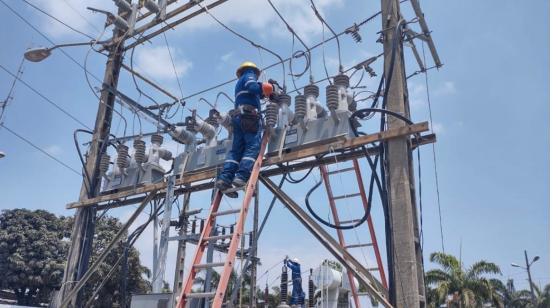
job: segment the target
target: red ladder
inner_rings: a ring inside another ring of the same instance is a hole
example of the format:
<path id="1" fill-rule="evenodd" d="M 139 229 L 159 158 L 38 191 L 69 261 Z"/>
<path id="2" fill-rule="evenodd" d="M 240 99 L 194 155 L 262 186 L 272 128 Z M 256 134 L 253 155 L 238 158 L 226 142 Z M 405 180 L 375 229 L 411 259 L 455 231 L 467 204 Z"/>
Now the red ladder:
<path id="1" fill-rule="evenodd" d="M 368 209 L 368 202 L 358 161 L 354 158 L 353 163 L 353 167 L 340 169 L 333 171 L 329 171 L 325 165 L 320 165 L 320 171 L 327 193 L 332 214 L 335 226 L 339 226 L 344 222 L 340 221 L 335 200 L 360 197 L 365 211 Z M 377 264 L 377 268 L 369 268 L 370 271 L 374 270 L 378 271 L 383 287 L 388 289 L 386 278 L 374 228 L 371 217 L 369 215 L 367 222 L 371 239 L 371 243 L 362 244 L 346 245 L 343 229 L 337 229 L 338 240 L 341 246 L 345 249 L 371 246 L 373 248 Z M 346 172 L 355 172 L 357 182 L 359 189 L 359 193 L 347 194 L 340 196 L 334 196 L 332 190 L 330 182 L 330 175 L 344 173 Z M 347 272 L 352 294 L 356 308 L 360 308 L 359 296 L 353 273 L 349 271 Z M 350 221 L 347 223 L 352 223 L 356 221 Z"/>
<path id="2" fill-rule="evenodd" d="M 234 210 L 218 211 L 223 195 L 220 191 L 216 193 L 203 229 L 198 242 L 196 251 L 194 255 L 192 264 L 177 303 L 177 308 L 184 308 L 188 300 L 194 298 L 213 298 L 212 308 L 219 308 L 222 306 L 224 297 L 237 252 L 243 233 L 244 225 L 251 200 L 255 191 L 268 139 L 268 132 L 263 135 L 260 151 L 255 163 L 245 190 L 245 193 L 241 209 Z M 218 285 L 215 292 L 197 293 L 191 293 L 191 291 L 196 275 L 201 269 L 223 267 Z M 225 262 L 200 264 L 206 247 L 209 241 L 214 241 L 231 238 Z M 210 236 L 216 216 L 238 213 L 238 217 L 233 234 L 224 235 Z"/>

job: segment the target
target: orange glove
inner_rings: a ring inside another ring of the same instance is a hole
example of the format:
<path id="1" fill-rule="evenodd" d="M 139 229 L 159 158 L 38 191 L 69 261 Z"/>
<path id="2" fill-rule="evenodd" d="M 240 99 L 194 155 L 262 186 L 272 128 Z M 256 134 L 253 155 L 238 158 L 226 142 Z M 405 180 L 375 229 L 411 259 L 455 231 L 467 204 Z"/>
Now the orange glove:
<path id="1" fill-rule="evenodd" d="M 262 92 L 265 97 L 269 97 L 273 92 L 273 85 L 271 83 L 267 82 L 263 82 L 262 85 Z"/>

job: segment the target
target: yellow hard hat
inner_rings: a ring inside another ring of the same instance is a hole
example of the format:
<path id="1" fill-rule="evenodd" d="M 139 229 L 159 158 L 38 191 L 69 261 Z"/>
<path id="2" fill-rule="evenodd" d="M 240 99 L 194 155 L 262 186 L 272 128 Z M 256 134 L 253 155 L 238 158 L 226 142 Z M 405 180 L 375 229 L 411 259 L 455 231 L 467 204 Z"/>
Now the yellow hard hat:
<path id="1" fill-rule="evenodd" d="M 261 75 L 260 74 L 260 71 L 256 64 L 250 61 L 245 61 L 239 66 L 236 72 L 237 77 L 240 77 L 242 74 L 244 70 L 249 68 L 254 70 L 257 76 Z"/>

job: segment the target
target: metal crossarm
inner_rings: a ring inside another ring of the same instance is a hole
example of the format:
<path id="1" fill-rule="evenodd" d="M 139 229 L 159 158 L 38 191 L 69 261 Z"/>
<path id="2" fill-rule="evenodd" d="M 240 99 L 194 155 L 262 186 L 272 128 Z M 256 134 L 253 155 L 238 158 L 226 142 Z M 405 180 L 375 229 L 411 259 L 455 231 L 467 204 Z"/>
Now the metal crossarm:
<path id="1" fill-rule="evenodd" d="M 368 199 L 365 191 L 358 161 L 354 158 L 353 163 L 353 167 L 332 171 L 328 171 L 327 166 L 323 165 L 320 166 L 320 170 L 323 181 L 324 182 L 335 226 L 339 226 L 346 223 L 356 222 L 356 220 L 347 221 L 345 222 L 340 220 L 335 200 L 353 197 L 360 196 L 365 212 L 368 207 Z M 341 246 L 346 250 L 349 248 L 356 248 L 372 246 L 377 260 L 377 267 L 375 268 L 379 273 L 382 285 L 387 289 L 388 287 L 377 241 L 371 217 L 369 215 L 367 222 L 371 239 L 371 243 L 348 245 L 347 246 L 344 234 L 343 229 L 337 229 L 338 240 Z M 330 175 L 343 173 L 344 172 L 352 171 L 355 173 L 359 191 L 358 193 L 348 194 L 341 196 L 334 196 L 330 182 Z M 352 273 L 349 271 L 347 272 L 352 294 L 356 308 L 360 308 L 360 303 L 358 289 Z"/>
<path id="2" fill-rule="evenodd" d="M 245 190 L 244 198 L 241 206 L 233 233 L 229 235 L 223 235 L 224 238 L 231 238 L 225 262 L 201 264 L 201 260 L 203 256 L 205 249 L 209 241 L 220 239 L 220 236 L 211 236 L 216 217 L 227 213 L 230 211 L 218 211 L 223 195 L 220 191 L 217 191 L 212 204 L 204 227 L 200 236 L 195 254 L 181 293 L 178 299 L 177 308 L 185 308 L 188 299 L 197 298 L 213 298 L 212 307 L 219 308 L 222 306 L 224 297 L 241 239 L 243 235 L 244 226 L 250 203 L 255 191 L 267 143 L 269 139 L 267 131 L 263 136 L 259 155 L 255 163 Z M 215 292 L 201 293 L 190 293 L 197 273 L 203 268 L 222 267 L 219 281 Z"/>

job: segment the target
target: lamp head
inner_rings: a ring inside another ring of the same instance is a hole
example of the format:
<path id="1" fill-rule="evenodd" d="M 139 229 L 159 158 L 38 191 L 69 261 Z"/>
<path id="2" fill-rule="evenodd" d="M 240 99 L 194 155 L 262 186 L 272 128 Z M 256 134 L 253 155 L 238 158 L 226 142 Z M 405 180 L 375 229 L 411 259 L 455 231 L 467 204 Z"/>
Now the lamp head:
<path id="1" fill-rule="evenodd" d="M 6 156 L 4 152 L 0 151 L 0 159 Z"/>
<path id="2" fill-rule="evenodd" d="M 535 256 L 532 262 L 533 263 L 539 260 L 541 258 L 539 256 Z"/>
<path id="3" fill-rule="evenodd" d="M 512 268 L 513 267 L 517 267 L 520 268 L 521 266 L 515 263 L 511 263 Z"/>
<path id="4" fill-rule="evenodd" d="M 45 59 L 51 55 L 51 49 L 43 47 L 39 47 L 37 48 L 33 48 L 27 49 L 27 50 L 24 55 L 25 59 L 32 62 L 39 62 Z"/>

